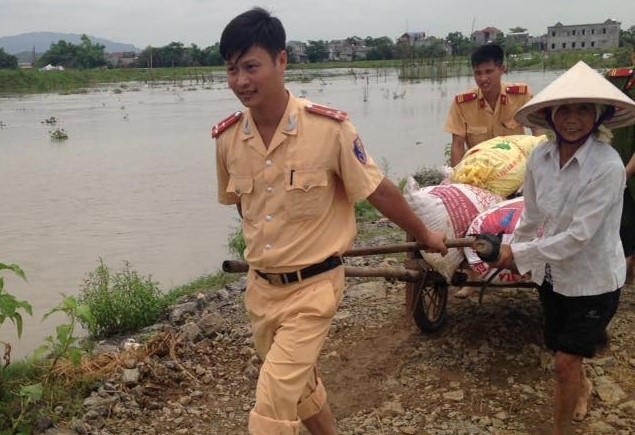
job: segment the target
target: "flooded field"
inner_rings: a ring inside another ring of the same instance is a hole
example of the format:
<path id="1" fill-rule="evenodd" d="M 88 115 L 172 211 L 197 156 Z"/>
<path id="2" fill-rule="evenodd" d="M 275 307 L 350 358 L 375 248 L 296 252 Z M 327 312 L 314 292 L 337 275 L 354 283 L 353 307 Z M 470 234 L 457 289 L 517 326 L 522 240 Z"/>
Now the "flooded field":
<path id="1" fill-rule="evenodd" d="M 41 343 L 61 317 L 42 322 L 42 314 L 61 301 L 62 295 L 77 294 L 85 276 L 96 267 L 100 258 L 112 268 L 120 268 L 126 259 L 143 275 L 151 274 L 164 290 L 217 271 L 227 255 L 227 237 L 238 224 L 235 209 L 216 204 L 214 143 L 209 134 L 212 125 L 241 107 L 224 83 L 214 83 L 205 87 L 197 85 L 147 87 L 143 85 L 94 89 L 82 94 L 66 95 L 51 94 L 22 97 L 0 98 L 0 183 L 3 189 L 0 205 L 0 262 L 20 264 L 29 279 L 25 284 L 7 275 L 6 288 L 20 299 L 27 299 L 34 307 L 34 316 L 25 320 L 23 340 L 17 341 L 14 328 L 8 323 L 0 332 L 0 341 L 11 341 L 15 356 L 25 356 Z M 398 82 L 395 71 L 369 71 L 366 75 L 361 73 L 289 82 L 289 89 L 296 95 L 349 112 L 368 150 L 395 181 L 422 166 L 439 166 L 445 162 L 444 149 L 450 138 L 442 129 L 453 96 L 474 86 L 470 76 L 437 81 Z M 509 75 L 506 80 L 527 82 L 536 92 L 552 80 L 556 73 L 535 72 Z M 69 134 L 66 141 L 51 140 L 51 132 L 59 128 Z M 46 123 L 54 116 L 56 124 Z"/>

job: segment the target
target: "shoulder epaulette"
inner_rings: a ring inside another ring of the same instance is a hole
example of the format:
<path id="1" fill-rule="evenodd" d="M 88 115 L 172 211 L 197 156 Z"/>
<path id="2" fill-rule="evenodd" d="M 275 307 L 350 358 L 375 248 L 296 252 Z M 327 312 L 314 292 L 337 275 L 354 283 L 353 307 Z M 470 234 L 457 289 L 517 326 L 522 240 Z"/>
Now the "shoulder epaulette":
<path id="1" fill-rule="evenodd" d="M 211 133 L 212 138 L 216 138 L 227 129 L 236 123 L 241 119 L 243 113 L 241 111 L 237 111 L 226 118 L 220 122 L 213 126 Z"/>
<path id="2" fill-rule="evenodd" d="M 478 98 L 478 94 L 475 92 L 470 92 L 462 94 L 456 96 L 455 99 L 456 103 L 459 104 L 475 100 Z"/>
<path id="3" fill-rule="evenodd" d="M 633 74 L 635 70 L 632 68 L 614 68 L 609 71 L 609 77 L 631 77 Z"/>
<path id="4" fill-rule="evenodd" d="M 519 95 L 523 95 L 527 94 L 528 90 L 528 89 L 527 85 L 512 85 L 506 87 L 506 93 L 509 94 Z"/>
<path id="5" fill-rule="evenodd" d="M 306 110 L 311 113 L 318 114 L 318 115 L 325 116 L 338 121 L 341 122 L 345 121 L 348 117 L 347 112 L 339 110 L 316 104 L 311 103 L 306 106 Z"/>

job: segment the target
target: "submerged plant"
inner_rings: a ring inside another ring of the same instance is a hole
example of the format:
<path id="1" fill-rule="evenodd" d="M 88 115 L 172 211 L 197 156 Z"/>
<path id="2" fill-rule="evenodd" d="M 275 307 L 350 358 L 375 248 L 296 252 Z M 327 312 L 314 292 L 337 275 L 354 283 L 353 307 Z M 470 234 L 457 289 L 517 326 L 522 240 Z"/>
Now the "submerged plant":
<path id="1" fill-rule="evenodd" d="M 52 140 L 59 141 L 67 140 L 69 137 L 68 135 L 63 128 L 59 128 L 53 131 L 49 131 L 50 136 Z"/>

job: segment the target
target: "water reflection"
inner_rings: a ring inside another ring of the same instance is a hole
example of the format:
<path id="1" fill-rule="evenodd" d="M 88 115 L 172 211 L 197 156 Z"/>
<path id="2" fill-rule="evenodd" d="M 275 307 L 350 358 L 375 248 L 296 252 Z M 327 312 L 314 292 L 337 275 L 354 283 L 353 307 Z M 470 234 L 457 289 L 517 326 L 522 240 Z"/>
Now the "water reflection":
<path id="1" fill-rule="evenodd" d="M 208 273 L 214 273 L 227 255 L 227 235 L 237 224 L 233 208 L 216 204 L 214 149 L 209 133 L 211 125 L 241 107 L 222 82 L 204 88 L 163 86 L 115 93 L 112 88 L 75 95 L 41 95 L 0 99 L 0 181 L 2 188 L 0 207 L 0 261 L 20 264 L 27 274 L 28 284 L 7 276 L 7 290 L 34 305 L 34 317 L 26 319 L 23 339 L 18 344 L 13 327 L 6 323 L 0 332 L 0 339 L 14 343 L 14 357 L 22 356 L 36 348 L 60 318 L 41 323 L 42 315 L 61 300 L 61 294 L 76 294 L 86 274 L 103 258 L 109 266 L 119 268 L 126 259 L 142 274 L 151 274 L 166 290 Z M 373 71 L 368 75 L 328 77 L 307 82 L 290 82 L 288 86 L 294 94 L 347 111 L 358 128 L 367 148 L 395 180 L 423 166 L 436 166 L 445 162 L 444 149 L 450 137 L 442 131 L 452 96 L 473 86 L 470 76 L 439 81 L 399 82 L 394 72 L 380 73 Z M 538 91 L 556 76 L 552 73 L 528 73 L 509 76 L 508 81 L 525 81 Z M 67 141 L 51 142 L 49 130 L 63 127 L 70 137 Z M 54 127 L 42 121 L 53 117 L 59 121 Z"/>

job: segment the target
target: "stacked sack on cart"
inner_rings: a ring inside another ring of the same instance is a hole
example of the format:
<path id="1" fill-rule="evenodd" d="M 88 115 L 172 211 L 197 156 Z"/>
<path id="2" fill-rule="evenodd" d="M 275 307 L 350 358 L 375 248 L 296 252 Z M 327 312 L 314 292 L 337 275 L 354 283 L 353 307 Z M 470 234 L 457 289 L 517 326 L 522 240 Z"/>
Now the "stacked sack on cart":
<path id="1" fill-rule="evenodd" d="M 504 243 L 510 241 L 519 222 L 524 208 L 524 202 L 520 193 L 525 173 L 527 158 L 534 149 L 548 140 L 546 136 L 515 135 L 497 137 L 481 143 L 468 150 L 462 160 L 451 172 L 447 178 L 438 185 L 422 186 L 412 177 L 408 179 L 404 192 L 404 196 L 411 207 L 430 229 L 443 232 L 450 238 L 457 238 L 484 233 L 502 234 Z M 510 283 L 519 281 L 521 277 L 509 271 L 494 271 L 476 255 L 472 248 L 452 249 L 444 258 L 439 254 L 421 252 L 423 259 L 449 282 L 456 271 L 465 261 L 482 280 L 490 279 L 492 274 L 497 273 L 491 282 Z"/>

